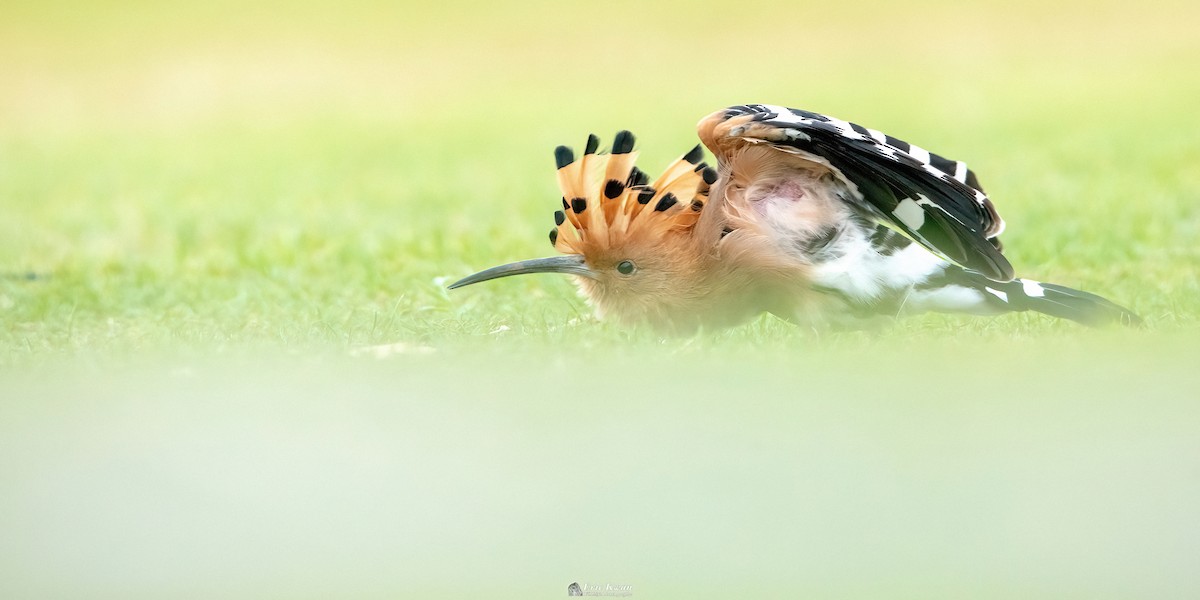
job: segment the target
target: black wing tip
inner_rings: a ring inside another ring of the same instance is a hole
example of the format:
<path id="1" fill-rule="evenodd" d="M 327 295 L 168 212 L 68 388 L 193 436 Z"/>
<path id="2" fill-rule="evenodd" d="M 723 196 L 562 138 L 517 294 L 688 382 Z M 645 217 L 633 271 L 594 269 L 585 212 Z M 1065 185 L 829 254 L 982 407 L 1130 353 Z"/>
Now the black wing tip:
<path id="1" fill-rule="evenodd" d="M 998 282 L 1009 282 L 1016 279 L 1015 271 L 1011 264 L 1001 255 L 996 254 L 1000 260 L 993 260 L 988 265 L 990 272 L 983 271 L 988 278 Z"/>
<path id="2" fill-rule="evenodd" d="M 691 164 L 696 165 L 701 162 L 704 156 L 703 150 L 701 145 L 698 144 L 690 150 L 683 156 L 683 160 Z"/>
<path id="3" fill-rule="evenodd" d="M 996 283 L 1009 283 L 1016 279 L 1015 271 L 1011 263 L 988 242 L 984 241 L 985 244 L 968 244 L 969 248 L 960 248 L 963 252 L 955 256 L 948 255 L 937 245 L 930 243 L 928 239 L 917 237 L 917 243 L 929 249 L 938 250 L 943 256 L 959 266 Z"/>

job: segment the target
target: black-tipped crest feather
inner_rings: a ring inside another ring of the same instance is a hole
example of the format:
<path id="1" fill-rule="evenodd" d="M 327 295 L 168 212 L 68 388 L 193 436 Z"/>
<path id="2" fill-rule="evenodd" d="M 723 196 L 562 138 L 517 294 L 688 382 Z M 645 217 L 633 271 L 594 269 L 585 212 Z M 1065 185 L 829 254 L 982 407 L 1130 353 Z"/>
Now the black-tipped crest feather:
<path id="1" fill-rule="evenodd" d="M 556 167 L 560 169 L 574 162 L 574 153 L 569 147 L 560 145 L 561 146 L 556 147 L 555 152 Z"/>

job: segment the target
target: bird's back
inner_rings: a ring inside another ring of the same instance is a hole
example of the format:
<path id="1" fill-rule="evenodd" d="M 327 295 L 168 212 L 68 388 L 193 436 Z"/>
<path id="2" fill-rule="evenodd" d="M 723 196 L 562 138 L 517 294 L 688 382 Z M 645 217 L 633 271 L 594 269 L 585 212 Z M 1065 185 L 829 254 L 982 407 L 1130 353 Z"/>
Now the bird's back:
<path id="1" fill-rule="evenodd" d="M 1034 310 L 1087 323 L 1136 320 L 1132 313 L 1097 296 L 1059 286 L 1014 278 L 1013 268 L 1004 257 L 998 237 L 1005 225 L 973 172 L 960 161 L 951 160 L 875 130 L 814 112 L 767 105 L 742 105 L 719 111 L 700 121 L 698 134 L 718 159 L 720 177 L 713 191 L 713 202 L 728 214 L 730 238 L 744 231 L 756 232 L 759 246 L 750 252 L 802 266 L 810 288 L 823 299 L 815 305 L 808 297 L 795 303 L 793 316 L 804 318 L 838 312 L 859 315 L 935 310 L 987 314 L 1015 310 Z"/>

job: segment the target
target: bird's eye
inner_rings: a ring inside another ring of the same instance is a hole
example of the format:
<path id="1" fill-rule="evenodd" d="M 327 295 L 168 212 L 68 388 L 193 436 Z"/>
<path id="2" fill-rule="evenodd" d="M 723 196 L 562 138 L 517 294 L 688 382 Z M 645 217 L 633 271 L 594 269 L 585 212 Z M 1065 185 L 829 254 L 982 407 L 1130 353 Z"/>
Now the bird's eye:
<path id="1" fill-rule="evenodd" d="M 619 263 L 616 268 L 619 273 L 623 275 L 629 275 L 633 273 L 636 268 L 633 262 L 628 260 L 624 260 Z"/>

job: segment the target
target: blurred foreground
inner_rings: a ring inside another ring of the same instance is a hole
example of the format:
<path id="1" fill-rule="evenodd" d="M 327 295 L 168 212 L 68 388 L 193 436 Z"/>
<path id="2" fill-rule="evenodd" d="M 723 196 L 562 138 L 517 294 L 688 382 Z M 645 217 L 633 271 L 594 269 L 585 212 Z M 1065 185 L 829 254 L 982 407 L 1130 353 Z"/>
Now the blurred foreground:
<path id="1" fill-rule="evenodd" d="M 1195 401 L 1200 378 L 1185 341 L 1134 351 L 1129 338 L 1097 337 L 1086 347 L 1059 339 L 984 346 L 884 343 L 871 356 L 849 348 L 773 353 L 678 349 L 605 358 L 591 353 L 410 353 L 381 358 L 318 357 L 218 362 L 175 361 L 63 373 L 45 369 L 4 385 L 0 409 L 0 592 L 6 597 L 68 598 L 257 597 L 421 597 L 558 598 L 572 581 L 632 586 L 633 598 L 1184 598 L 1200 594 L 1194 566 L 1200 553 L 1200 408 Z"/>

